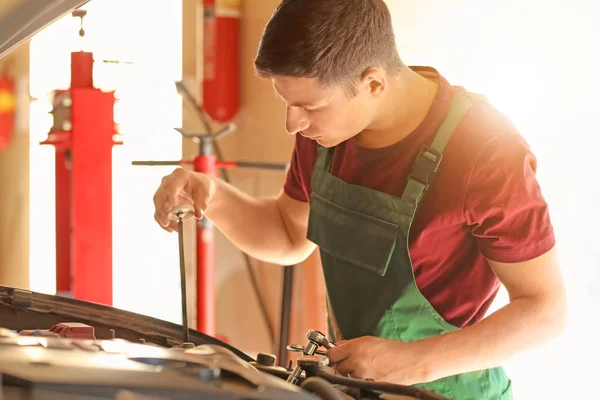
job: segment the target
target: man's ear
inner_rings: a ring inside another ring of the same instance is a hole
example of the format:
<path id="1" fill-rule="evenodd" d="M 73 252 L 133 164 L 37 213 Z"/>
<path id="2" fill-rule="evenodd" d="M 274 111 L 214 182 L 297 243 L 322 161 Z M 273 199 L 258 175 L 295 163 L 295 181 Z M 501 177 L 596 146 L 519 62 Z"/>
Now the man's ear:
<path id="1" fill-rule="evenodd" d="M 387 78 L 385 73 L 382 69 L 378 68 L 370 68 L 362 72 L 360 82 L 361 86 L 365 89 L 370 96 L 374 97 L 378 97 L 382 95 L 386 89 L 388 83 Z"/>

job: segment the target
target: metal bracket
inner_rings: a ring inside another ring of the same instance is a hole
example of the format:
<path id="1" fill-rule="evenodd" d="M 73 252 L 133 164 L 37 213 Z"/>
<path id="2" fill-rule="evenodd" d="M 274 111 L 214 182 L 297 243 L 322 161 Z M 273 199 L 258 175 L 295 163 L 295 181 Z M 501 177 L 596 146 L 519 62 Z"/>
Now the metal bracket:
<path id="1" fill-rule="evenodd" d="M 12 296 L 12 305 L 19 308 L 27 308 L 31 306 L 32 302 L 32 292 L 20 289 L 14 289 Z"/>

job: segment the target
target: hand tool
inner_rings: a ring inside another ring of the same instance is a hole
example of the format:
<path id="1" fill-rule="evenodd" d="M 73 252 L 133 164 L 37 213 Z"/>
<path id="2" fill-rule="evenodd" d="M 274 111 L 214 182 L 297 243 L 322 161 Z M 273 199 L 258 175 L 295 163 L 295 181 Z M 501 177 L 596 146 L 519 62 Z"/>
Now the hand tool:
<path id="1" fill-rule="evenodd" d="M 317 330 L 309 330 L 307 334 L 307 338 L 312 342 L 324 347 L 328 349 L 335 347 L 335 344 L 328 339 L 324 334 Z"/>
<path id="2" fill-rule="evenodd" d="M 317 330 L 310 329 L 306 335 L 308 342 L 306 346 L 296 345 L 292 345 L 288 346 L 288 350 L 295 351 L 302 351 L 305 356 L 313 356 L 316 354 L 326 355 L 326 353 L 317 349 L 322 346 L 328 349 L 335 347 L 335 344 L 328 339 L 324 334 Z M 286 381 L 292 384 L 296 384 L 299 380 L 305 365 L 298 363 Z"/>
<path id="3" fill-rule="evenodd" d="M 181 290 L 182 319 L 183 335 L 183 344 L 189 343 L 189 333 L 187 313 L 186 275 L 185 272 L 184 251 L 183 238 L 183 220 L 187 219 L 194 215 L 194 208 L 189 205 L 178 205 L 169 214 L 169 219 L 178 221 L 178 230 L 179 252 L 180 268 Z"/>

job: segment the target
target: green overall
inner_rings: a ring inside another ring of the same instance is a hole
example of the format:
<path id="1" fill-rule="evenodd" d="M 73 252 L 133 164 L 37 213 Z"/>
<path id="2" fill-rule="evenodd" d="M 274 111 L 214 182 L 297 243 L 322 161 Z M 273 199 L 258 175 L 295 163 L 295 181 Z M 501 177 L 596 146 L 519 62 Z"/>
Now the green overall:
<path id="1" fill-rule="evenodd" d="M 441 162 L 443 151 L 464 114 L 482 97 L 466 92 L 457 95 L 430 145 L 424 146 L 416 160 L 402 197 L 397 197 L 371 189 L 346 183 L 330 173 L 334 148 L 328 149 L 318 146 L 318 154 L 311 182 L 310 211 L 308 231 L 308 238 L 320 247 L 330 315 L 344 340 L 368 335 L 406 342 L 415 341 L 460 329 L 445 321 L 421 293 L 416 284 L 408 248 L 410 228 L 419 204 Z M 443 378 L 432 382 L 415 385 L 455 400 L 512 400 L 511 382 L 501 367 Z"/>

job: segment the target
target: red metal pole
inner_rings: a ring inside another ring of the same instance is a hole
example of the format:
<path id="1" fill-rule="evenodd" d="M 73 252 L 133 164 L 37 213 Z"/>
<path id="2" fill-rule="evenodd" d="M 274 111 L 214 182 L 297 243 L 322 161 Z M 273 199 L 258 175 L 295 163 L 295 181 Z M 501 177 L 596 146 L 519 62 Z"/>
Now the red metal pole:
<path id="1" fill-rule="evenodd" d="M 72 169 L 73 263 L 74 272 L 73 287 L 74 298 L 112 306 L 112 157 L 113 137 L 115 130 L 113 115 L 114 101 L 114 94 L 91 88 L 72 89 L 73 104 L 72 109 Z"/>
<path id="2" fill-rule="evenodd" d="M 47 140 L 41 143 L 56 145 L 56 194 L 57 294 L 71 294 L 74 298 L 112 306 L 112 146 L 119 143 L 112 138 L 116 132 L 114 121 L 114 93 L 101 91 L 93 86 L 93 53 L 74 51 L 71 55 L 71 88 L 66 91 L 57 91 L 53 112 L 54 123 Z"/>
<path id="3" fill-rule="evenodd" d="M 197 221 L 197 236 L 196 240 L 197 258 L 197 330 L 206 334 L 214 337 L 216 333 L 215 302 L 216 295 L 215 286 L 215 255 L 214 232 L 213 223 L 206 218 Z M 213 176 L 217 176 L 216 156 L 209 153 L 210 146 L 207 142 L 206 146 L 201 145 L 201 154 L 194 159 L 194 165 L 195 171 L 206 175 Z"/>
<path id="4" fill-rule="evenodd" d="M 80 51 L 80 52 L 71 52 L 71 88 L 93 88 L 93 53 Z"/>
<path id="5" fill-rule="evenodd" d="M 73 227 L 72 234 L 73 256 L 73 294 L 74 298 L 112 306 L 112 148 L 114 143 L 113 136 L 116 132 L 114 121 L 114 93 L 102 91 L 93 87 L 93 54 L 86 52 L 72 52 L 71 89 L 72 104 L 71 109 L 72 160 L 71 183 L 72 215 Z"/>
<path id="6" fill-rule="evenodd" d="M 56 288 L 57 294 L 65 296 L 71 296 L 71 195 L 71 181 L 70 171 L 67 165 L 69 155 L 67 150 L 57 148 L 55 155 L 55 198 L 56 226 L 55 230 L 56 234 Z"/>

